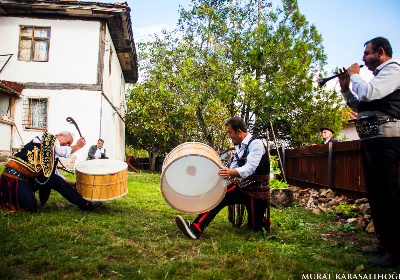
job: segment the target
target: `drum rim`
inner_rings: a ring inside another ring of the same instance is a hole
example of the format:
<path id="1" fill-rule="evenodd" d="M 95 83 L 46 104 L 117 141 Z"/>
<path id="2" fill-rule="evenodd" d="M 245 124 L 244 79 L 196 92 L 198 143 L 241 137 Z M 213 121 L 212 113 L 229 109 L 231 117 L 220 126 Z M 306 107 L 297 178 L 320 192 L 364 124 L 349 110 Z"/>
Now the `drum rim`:
<path id="1" fill-rule="evenodd" d="M 118 173 L 123 172 L 128 169 L 128 165 L 125 161 L 109 159 L 102 159 L 102 161 L 110 161 L 108 160 L 117 161 L 122 163 L 126 166 L 122 170 L 109 173 L 96 174 L 88 173 L 83 172 L 77 169 L 78 165 L 82 163 L 86 163 L 89 161 L 83 161 L 79 163 L 75 166 L 75 171 L 86 175 L 101 176 L 105 175 L 120 174 Z"/>
<path id="2" fill-rule="evenodd" d="M 216 151 L 210 146 L 206 144 L 199 142 L 187 142 L 183 143 L 177 146 L 168 153 L 165 157 L 164 162 L 170 155 L 171 154 L 177 149 L 181 146 L 185 145 L 186 144 L 200 144 L 209 148 L 213 151 L 218 155 L 218 158 L 220 158 L 220 157 Z"/>

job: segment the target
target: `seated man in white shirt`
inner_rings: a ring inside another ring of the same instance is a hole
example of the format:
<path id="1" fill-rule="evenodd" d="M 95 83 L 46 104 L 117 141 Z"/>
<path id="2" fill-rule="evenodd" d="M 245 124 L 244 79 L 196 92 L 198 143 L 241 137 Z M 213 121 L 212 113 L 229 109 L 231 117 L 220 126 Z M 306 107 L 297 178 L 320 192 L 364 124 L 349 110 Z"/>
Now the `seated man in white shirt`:
<path id="1" fill-rule="evenodd" d="M 97 145 L 94 145 L 90 147 L 87 160 L 96 159 L 108 159 L 108 157 L 106 157 L 106 151 L 103 146 L 104 144 L 104 140 L 100 139 L 99 138 Z"/>
<path id="2" fill-rule="evenodd" d="M 246 125 L 242 119 L 238 117 L 234 117 L 227 120 L 225 124 L 227 128 L 228 136 L 232 141 L 235 146 L 236 153 L 230 168 L 225 167 L 219 170 L 219 176 L 225 179 L 230 178 L 236 178 L 236 181 L 227 186 L 226 194 L 222 201 L 213 209 L 205 213 L 199 214 L 193 223 L 189 222 L 180 216 L 176 216 L 176 223 L 180 230 L 188 237 L 196 240 L 213 219 L 225 206 L 237 204 L 244 204 L 247 210 L 248 216 L 248 227 L 254 230 L 261 230 L 264 228 L 269 228 L 269 219 L 265 219 L 264 214 L 269 204 L 269 182 L 270 164 L 267 150 L 262 140 L 253 137 L 247 130 Z"/>

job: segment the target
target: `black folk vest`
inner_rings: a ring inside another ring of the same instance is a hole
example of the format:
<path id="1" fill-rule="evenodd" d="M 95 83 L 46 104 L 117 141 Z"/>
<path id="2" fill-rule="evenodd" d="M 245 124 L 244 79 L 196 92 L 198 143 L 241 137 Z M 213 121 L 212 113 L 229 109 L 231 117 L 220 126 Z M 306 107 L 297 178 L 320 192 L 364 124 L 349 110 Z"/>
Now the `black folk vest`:
<path id="1" fill-rule="evenodd" d="M 252 175 L 265 175 L 270 174 L 270 163 L 268 154 L 267 150 L 264 155 L 262 157 L 259 164 L 256 169 Z M 258 138 L 251 138 L 243 153 L 243 154 L 240 159 L 237 153 L 235 153 L 235 159 L 237 160 L 239 167 L 241 167 L 245 165 L 247 161 L 247 157 L 249 153 L 249 147 L 252 141 Z"/>
<path id="2" fill-rule="evenodd" d="M 378 111 L 389 115 L 394 117 L 398 119 L 400 119 L 400 89 L 398 89 L 381 99 L 374 100 L 369 102 L 365 102 L 361 101 L 360 102 L 358 106 L 358 112 L 373 111 Z M 396 64 L 400 66 L 397 62 L 392 62 L 384 66 L 392 64 Z"/>
<path id="3" fill-rule="evenodd" d="M 50 133 L 44 132 L 41 138 L 41 143 L 34 143 L 32 141 L 27 144 L 18 152 L 10 159 L 24 166 L 34 173 L 38 175 L 42 170 L 45 177 L 49 177 L 52 173 L 54 169 L 55 163 L 55 158 L 54 149 L 56 137 Z"/>

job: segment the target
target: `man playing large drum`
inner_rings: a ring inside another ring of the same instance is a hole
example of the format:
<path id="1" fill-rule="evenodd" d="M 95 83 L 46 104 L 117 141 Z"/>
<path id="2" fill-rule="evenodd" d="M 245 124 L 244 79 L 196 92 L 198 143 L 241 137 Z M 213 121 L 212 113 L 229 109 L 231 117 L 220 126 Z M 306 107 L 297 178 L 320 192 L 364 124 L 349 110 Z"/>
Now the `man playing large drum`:
<path id="1" fill-rule="evenodd" d="M 207 212 L 200 214 L 192 223 L 179 216 L 176 217 L 176 223 L 180 230 L 189 238 L 197 239 L 213 219 L 225 206 L 237 204 L 244 204 L 247 210 L 248 216 L 248 226 L 254 230 L 260 230 L 265 227 L 267 222 L 263 215 L 269 204 L 269 181 L 270 165 L 268 153 L 262 140 L 253 138 L 251 134 L 247 131 L 246 125 L 242 119 L 237 117 L 227 119 L 226 124 L 228 135 L 235 146 L 235 156 L 230 169 L 226 167 L 219 170 L 219 174 L 222 178 L 226 179 L 230 177 L 237 178 L 236 182 L 230 184 L 227 188 L 226 194 L 222 201 L 213 209 Z"/>
<path id="2" fill-rule="evenodd" d="M 77 191 L 60 176 L 56 174 L 57 157 L 67 157 L 84 146 L 86 142 L 82 136 L 72 148 L 73 136 L 70 132 L 64 131 L 56 135 L 45 132 L 41 135 L 34 137 L 32 141 L 26 144 L 21 151 L 14 155 L 7 164 L 1 176 L 0 191 L 0 209 L 4 209 L 8 206 L 13 210 L 20 211 L 37 212 L 38 208 L 37 201 L 34 194 L 39 189 L 39 196 L 43 205 L 46 201 L 52 188 L 57 191 L 70 202 L 76 205 L 83 211 L 90 211 L 102 203 L 93 203 L 84 199 Z"/>

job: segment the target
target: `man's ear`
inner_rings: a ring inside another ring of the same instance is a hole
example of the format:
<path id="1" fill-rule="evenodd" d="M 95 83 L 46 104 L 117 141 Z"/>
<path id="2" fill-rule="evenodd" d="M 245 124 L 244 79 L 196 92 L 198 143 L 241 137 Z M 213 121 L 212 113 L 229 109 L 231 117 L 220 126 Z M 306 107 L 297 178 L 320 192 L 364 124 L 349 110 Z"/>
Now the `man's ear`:
<path id="1" fill-rule="evenodd" d="M 384 51 L 383 47 L 379 47 L 377 51 L 378 53 L 379 58 L 380 56 L 385 55 L 385 51 Z"/>

